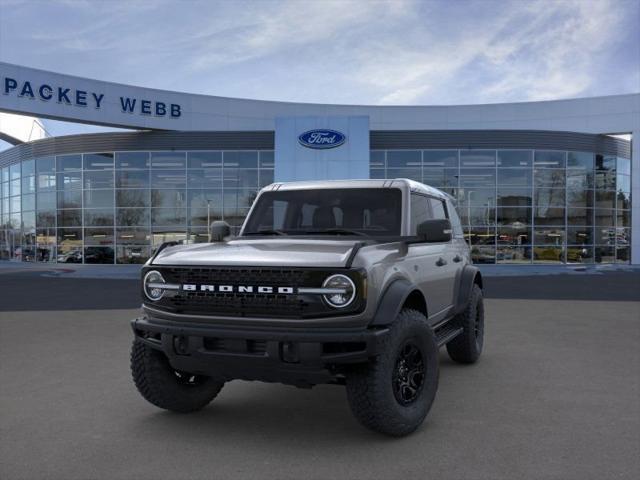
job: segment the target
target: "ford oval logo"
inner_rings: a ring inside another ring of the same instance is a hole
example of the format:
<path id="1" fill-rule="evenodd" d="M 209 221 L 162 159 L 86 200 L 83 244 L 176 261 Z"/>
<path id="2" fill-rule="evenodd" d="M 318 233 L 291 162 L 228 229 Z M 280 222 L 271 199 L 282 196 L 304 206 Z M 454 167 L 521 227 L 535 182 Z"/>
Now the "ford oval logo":
<path id="1" fill-rule="evenodd" d="M 345 135 L 337 131 L 329 129 L 314 129 L 303 133 L 298 137 L 300 144 L 308 148 L 319 149 L 328 149 L 337 147 L 345 143 L 346 139 Z"/>

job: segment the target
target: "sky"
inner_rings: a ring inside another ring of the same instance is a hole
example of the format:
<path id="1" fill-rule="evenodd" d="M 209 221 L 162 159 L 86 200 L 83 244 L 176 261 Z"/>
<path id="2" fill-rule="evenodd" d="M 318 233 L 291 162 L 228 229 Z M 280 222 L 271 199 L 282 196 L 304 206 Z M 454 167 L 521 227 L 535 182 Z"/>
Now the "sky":
<path id="1" fill-rule="evenodd" d="M 392 0 L 196 1 L 0 0 L 0 60 L 52 71 L 148 87 L 222 96 L 298 102 L 384 105 L 444 105 L 546 100 L 640 92 L 640 0 L 560 0 L 552 1 L 460 0 L 430 1 Z M 47 130 L 54 135 L 107 129 L 46 121 Z"/>

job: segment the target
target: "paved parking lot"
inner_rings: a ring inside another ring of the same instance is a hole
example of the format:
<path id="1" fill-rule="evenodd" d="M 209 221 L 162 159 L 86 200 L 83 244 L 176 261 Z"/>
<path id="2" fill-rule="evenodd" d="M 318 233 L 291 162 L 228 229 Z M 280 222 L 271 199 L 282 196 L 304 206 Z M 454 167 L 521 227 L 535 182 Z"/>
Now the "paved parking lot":
<path id="1" fill-rule="evenodd" d="M 324 386 L 305 391 L 285 386 L 235 381 L 225 386 L 219 398 L 203 411 L 192 415 L 168 414 L 144 402 L 131 383 L 128 367 L 128 352 L 131 336 L 127 320 L 137 314 L 138 288 L 135 281 L 50 278 L 39 272 L 0 273 L 0 479 L 131 479 L 270 478 L 285 479 L 372 478 L 533 479 L 640 478 L 640 273 L 613 272 L 603 275 L 487 278 L 487 330 L 484 356 L 476 366 L 458 366 L 441 354 L 440 390 L 426 424 L 414 436 L 392 440 L 366 431 L 351 417 L 342 387 Z"/>

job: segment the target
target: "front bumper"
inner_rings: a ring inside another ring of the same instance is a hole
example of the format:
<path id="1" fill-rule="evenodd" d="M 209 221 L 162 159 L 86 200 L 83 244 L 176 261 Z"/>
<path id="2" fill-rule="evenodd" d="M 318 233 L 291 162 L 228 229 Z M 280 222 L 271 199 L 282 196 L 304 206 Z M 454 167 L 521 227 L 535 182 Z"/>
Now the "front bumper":
<path id="1" fill-rule="evenodd" d="M 234 379 L 257 380 L 305 386 L 339 381 L 345 366 L 366 362 L 381 351 L 383 338 L 388 334 L 388 329 L 340 329 L 298 328 L 294 329 L 192 324 L 156 320 L 141 316 L 131 322 L 136 339 L 165 354 L 173 368 L 191 373 Z"/>

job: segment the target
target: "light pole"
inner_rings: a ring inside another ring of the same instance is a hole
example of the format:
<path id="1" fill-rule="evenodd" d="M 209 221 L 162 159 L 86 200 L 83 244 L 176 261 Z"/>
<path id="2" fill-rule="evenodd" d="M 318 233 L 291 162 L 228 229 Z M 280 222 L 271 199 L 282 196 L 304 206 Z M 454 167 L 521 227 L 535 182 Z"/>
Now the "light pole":
<path id="1" fill-rule="evenodd" d="M 207 202 L 207 225 L 208 239 L 208 243 L 211 243 L 211 233 L 210 226 L 211 228 L 210 215 L 210 199 L 208 199 Z"/>

